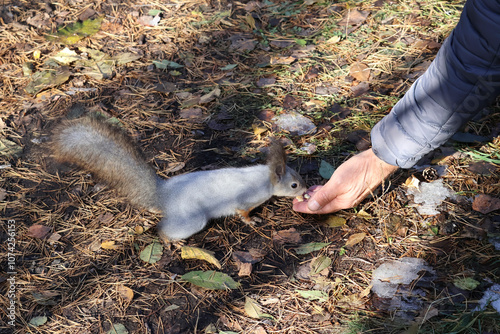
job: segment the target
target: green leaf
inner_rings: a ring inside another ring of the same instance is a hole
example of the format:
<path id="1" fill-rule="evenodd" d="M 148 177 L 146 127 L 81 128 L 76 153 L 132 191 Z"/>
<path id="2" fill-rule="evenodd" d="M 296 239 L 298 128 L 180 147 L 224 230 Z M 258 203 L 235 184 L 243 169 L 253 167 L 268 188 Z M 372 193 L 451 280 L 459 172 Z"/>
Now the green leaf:
<path id="1" fill-rule="evenodd" d="M 113 323 L 110 330 L 105 333 L 108 334 L 127 334 L 129 333 L 125 326 L 123 324 L 119 323 Z"/>
<path id="2" fill-rule="evenodd" d="M 330 179 L 335 170 L 335 167 L 327 162 L 323 160 L 321 160 L 319 171 L 319 174 L 325 179 Z"/>
<path id="3" fill-rule="evenodd" d="M 314 251 L 320 250 L 321 249 L 331 244 L 330 242 L 326 243 L 317 242 L 313 242 L 305 244 L 304 244 L 294 249 L 297 254 L 308 254 Z"/>
<path id="4" fill-rule="evenodd" d="M 227 70 L 231 70 L 237 67 L 239 65 L 237 64 L 229 64 L 225 66 L 220 69 L 225 71 Z"/>
<path id="5" fill-rule="evenodd" d="M 93 20 L 89 19 L 82 22 L 76 22 L 58 30 L 55 34 L 50 34 L 46 36 L 47 40 L 61 43 L 70 45 L 75 43 L 82 39 L 93 35 L 98 32 L 100 28 L 102 23 L 103 17 L 100 17 Z"/>
<path id="6" fill-rule="evenodd" d="M 328 299 L 328 295 L 326 292 L 318 290 L 294 290 L 302 297 L 312 301 L 317 300 L 321 302 L 326 302 Z"/>
<path id="7" fill-rule="evenodd" d="M 152 9 L 148 11 L 148 15 L 153 16 L 153 17 L 159 14 L 163 13 L 163 11 L 158 9 Z"/>
<path id="8" fill-rule="evenodd" d="M 303 39 L 295 39 L 295 41 L 298 45 L 303 46 L 307 45 L 307 41 Z"/>
<path id="9" fill-rule="evenodd" d="M 311 266 L 310 275 L 314 275 L 318 274 L 322 271 L 327 268 L 331 265 L 332 261 L 329 257 L 324 256 L 320 256 L 312 260 L 311 263 L 310 268 Z"/>
<path id="10" fill-rule="evenodd" d="M 48 320 L 46 316 L 39 316 L 32 318 L 30 321 L 30 325 L 35 326 L 33 327 L 38 327 L 44 325 L 47 321 Z"/>
<path id="11" fill-rule="evenodd" d="M 456 287 L 461 289 L 464 290 L 474 290 L 480 283 L 472 278 L 468 277 L 464 278 L 458 278 L 453 281 L 453 283 Z"/>
<path id="12" fill-rule="evenodd" d="M 67 81 L 70 77 L 70 73 L 68 69 L 62 67 L 56 70 L 51 69 L 37 72 L 32 76 L 31 80 L 28 84 L 25 89 L 29 94 L 35 95 L 41 91 L 45 89 L 59 85 Z"/>
<path id="13" fill-rule="evenodd" d="M 172 61 L 166 60 L 158 61 L 154 61 L 153 59 L 153 64 L 159 69 L 169 69 L 167 68 L 176 69 L 183 68 L 184 66 Z"/>
<path id="14" fill-rule="evenodd" d="M 240 283 L 236 282 L 229 276 L 223 273 L 215 271 L 205 271 L 207 272 L 199 271 L 194 271 L 184 274 L 181 278 L 182 280 L 187 281 L 193 284 L 207 289 L 214 290 L 219 290 L 234 289 L 239 287 Z"/>
<path id="15" fill-rule="evenodd" d="M 141 251 L 140 256 L 139 254 L 140 259 L 146 262 L 151 264 L 155 263 L 161 259 L 163 252 L 163 248 L 162 244 L 155 242 L 145 247 L 143 251 Z"/>

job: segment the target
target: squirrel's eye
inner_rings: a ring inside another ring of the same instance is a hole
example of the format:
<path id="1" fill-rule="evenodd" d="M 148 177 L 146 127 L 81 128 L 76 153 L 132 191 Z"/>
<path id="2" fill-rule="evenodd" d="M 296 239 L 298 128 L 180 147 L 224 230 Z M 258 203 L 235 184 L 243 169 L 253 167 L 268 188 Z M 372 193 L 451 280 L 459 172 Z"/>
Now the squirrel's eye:
<path id="1" fill-rule="evenodd" d="M 291 186 L 293 189 L 297 188 L 298 184 L 297 186 L 297 183 L 292 183 Z"/>

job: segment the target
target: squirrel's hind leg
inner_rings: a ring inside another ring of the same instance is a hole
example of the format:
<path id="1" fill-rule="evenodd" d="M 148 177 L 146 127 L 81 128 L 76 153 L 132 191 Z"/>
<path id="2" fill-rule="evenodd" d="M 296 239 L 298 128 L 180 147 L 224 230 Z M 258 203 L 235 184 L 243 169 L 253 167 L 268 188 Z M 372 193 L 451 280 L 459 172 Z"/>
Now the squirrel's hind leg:
<path id="1" fill-rule="evenodd" d="M 166 215 L 160 222 L 157 227 L 158 233 L 163 240 L 167 242 L 177 242 L 186 239 L 195 234 L 199 232 L 206 226 L 208 219 L 203 215 L 198 215 L 189 217 L 185 217 Z"/>

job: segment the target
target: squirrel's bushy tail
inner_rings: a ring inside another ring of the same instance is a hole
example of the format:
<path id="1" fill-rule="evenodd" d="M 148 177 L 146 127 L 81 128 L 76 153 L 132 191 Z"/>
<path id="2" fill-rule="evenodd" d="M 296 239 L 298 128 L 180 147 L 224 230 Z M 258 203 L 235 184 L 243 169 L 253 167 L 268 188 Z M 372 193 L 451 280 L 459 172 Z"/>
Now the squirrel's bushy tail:
<path id="1" fill-rule="evenodd" d="M 93 117 L 84 117 L 77 119 L 64 121 L 55 128 L 52 137 L 52 148 L 55 159 L 61 162 L 71 163 L 90 171 L 101 180 L 113 187 L 122 195 L 128 198 L 131 204 L 153 211 L 158 211 L 159 207 L 157 195 L 157 177 L 153 168 L 146 163 L 141 154 L 124 131 L 100 119 Z"/>

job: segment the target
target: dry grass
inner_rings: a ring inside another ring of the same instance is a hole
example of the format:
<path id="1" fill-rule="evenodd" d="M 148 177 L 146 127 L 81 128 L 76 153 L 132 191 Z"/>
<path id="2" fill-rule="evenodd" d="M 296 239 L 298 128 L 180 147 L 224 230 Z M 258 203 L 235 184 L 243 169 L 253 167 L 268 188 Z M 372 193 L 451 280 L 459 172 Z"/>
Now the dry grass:
<path id="1" fill-rule="evenodd" d="M 154 227 L 161 217 L 135 209 L 86 172 L 55 164 L 47 153 L 46 143 L 51 129 L 61 118 L 88 110 L 115 117 L 134 138 L 161 177 L 197 170 L 254 163 L 264 142 L 252 129 L 252 124 L 267 127 L 267 133 L 290 138 L 291 164 L 300 169 L 309 186 L 323 182 L 316 167 L 322 159 L 337 165 L 357 151 L 355 143 L 348 141 L 350 132 L 369 129 L 384 116 L 421 73 L 419 65 L 432 60 L 442 41 L 456 24 L 463 2 L 430 1 L 405 3 L 379 1 L 351 2 L 269 2 L 257 3 L 190 1 L 130 1 L 89 3 L 77 0 L 46 5 L 35 1 L 4 2 L 0 30 L 0 139 L 8 139 L 24 149 L 19 157 L 0 157 L 0 190 L 7 192 L 0 205 L 3 220 L 0 249 L 2 269 L 8 267 L 7 221 L 16 221 L 16 327 L 7 324 L 8 275 L 1 273 L 0 333 L 105 333 L 113 323 L 123 323 L 130 333 L 217 333 L 221 330 L 248 333 L 417 333 L 499 333 L 499 315 L 491 310 L 472 314 L 471 309 L 488 282 L 499 282 L 500 268 L 498 253 L 484 236 L 483 224 L 499 217 L 475 212 L 467 200 L 451 201 L 442 205 L 443 214 L 436 217 L 420 217 L 406 196 L 402 185 L 411 171 L 399 171 L 385 189 L 355 209 L 336 214 L 347 219 L 347 225 L 335 228 L 324 225 L 324 218 L 294 213 L 288 200 L 271 200 L 253 213 L 263 221 L 252 228 L 233 218 L 215 220 L 207 229 L 187 240 L 187 244 L 213 251 L 222 264 L 221 270 L 241 283 L 241 288 L 230 291 L 207 291 L 178 279 L 186 271 L 215 269 L 205 262 L 181 259 L 179 250 L 166 248 L 162 259 L 152 266 L 141 261 L 138 254 L 146 245 L 158 240 Z M 36 69 L 64 46 L 46 40 L 43 33 L 59 25 L 73 23 L 88 7 L 105 17 L 100 32 L 69 47 L 75 50 L 82 46 L 114 55 L 126 51 L 142 55 L 140 59 L 116 68 L 113 77 L 100 80 L 82 75 L 80 70 L 70 66 L 70 80 L 32 97 L 23 90 L 31 79 L 23 74 L 23 63 L 32 62 Z M 418 286 L 428 293 L 422 298 L 425 308 L 434 307 L 441 313 L 423 324 L 400 319 L 375 296 L 368 294 L 372 271 L 385 260 L 411 256 L 423 258 L 437 270 L 437 279 L 429 286 Z M 470 198 L 479 192 L 499 197 L 498 168 L 489 176 L 471 172 L 469 158 L 447 159 L 448 173 L 442 178 L 455 192 Z M 303 278 L 299 270 L 311 262 L 313 255 L 297 255 L 293 250 L 298 244 L 276 242 L 275 233 L 293 228 L 300 234 L 302 242 L 332 242 L 313 256 L 330 256 L 332 264 L 323 276 Z M 299 104 L 296 108 L 322 128 L 317 133 L 298 137 L 280 131 L 269 120 L 256 117 L 263 111 L 279 113 L 286 109 L 288 95 Z M 198 105 L 207 117 L 206 122 L 196 123 L 180 119 L 179 111 L 191 107 L 181 91 L 203 96 L 218 86 L 222 95 L 210 102 Z M 257 248 L 267 253 L 249 277 L 240 277 L 232 253 Z M 353 62 L 364 62 L 371 70 L 369 89 L 358 96 L 352 90 L 359 82 L 348 74 Z M 469 125 L 467 131 L 484 135 L 494 132 L 499 120 L 497 112 Z M 245 297 L 254 298 L 273 319 L 251 319 L 244 310 Z M 358 27 L 342 27 L 335 24 L 357 8 L 371 13 Z M 147 28 L 136 21 L 152 8 L 164 11 L 159 26 Z M 60 236 L 59 240 L 30 237 L 27 230 L 34 224 L 45 225 Z M 452 280 L 470 276 L 483 283 L 473 292 L 457 291 Z M 321 289 L 329 295 L 327 301 L 307 301 L 295 291 Z M 152 62 L 166 59 L 183 65 L 178 74 L 154 68 Z M 367 236 L 361 243 L 345 248 L 348 237 L 363 231 Z M 47 316 L 47 323 L 39 328 L 27 325 L 35 316 Z M 310 156 L 299 149 L 305 143 L 314 143 L 319 150 Z M 256 84 L 260 78 L 275 78 L 273 85 L 260 87 Z M 245 51 L 236 37 L 256 45 L 252 51 Z M 101 249 L 102 241 L 114 241 L 117 249 Z M 121 294 L 124 286 L 133 290 L 132 300 Z M 355 214 L 362 209 L 372 216 L 366 220 Z M 91 92 L 67 93 L 82 88 L 96 89 Z M 217 130 L 216 125 L 231 123 L 226 130 Z M 34 59 L 33 50 L 41 51 L 41 59 Z M 161 91 L 157 84 L 176 87 Z M 238 65 L 232 70 L 220 70 L 230 64 Z M 290 64 L 269 65 L 270 61 L 286 62 Z M 333 86 L 333 93 L 318 93 Z"/>

